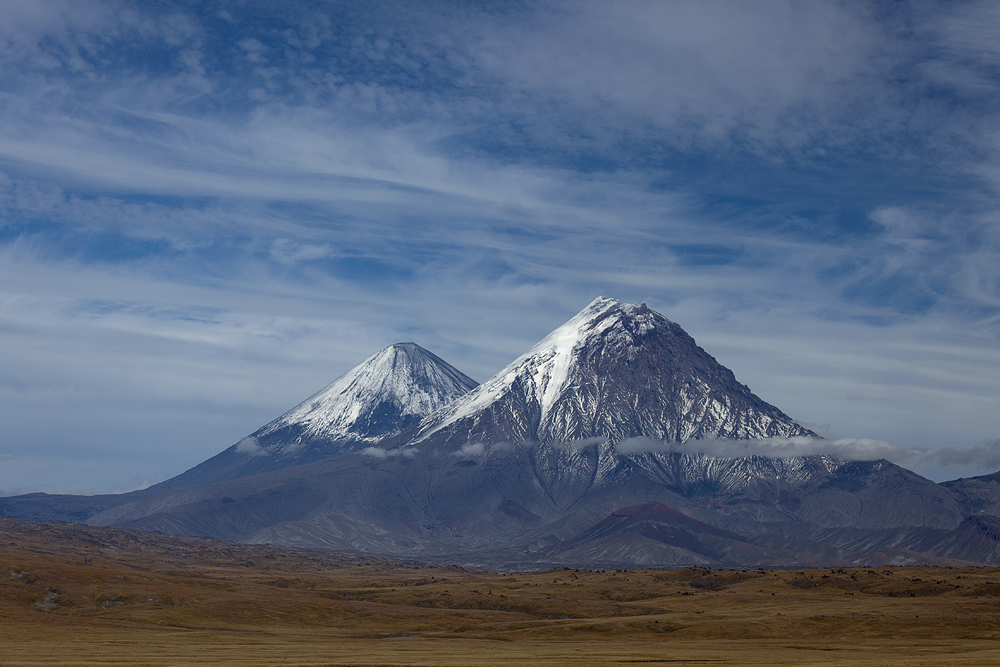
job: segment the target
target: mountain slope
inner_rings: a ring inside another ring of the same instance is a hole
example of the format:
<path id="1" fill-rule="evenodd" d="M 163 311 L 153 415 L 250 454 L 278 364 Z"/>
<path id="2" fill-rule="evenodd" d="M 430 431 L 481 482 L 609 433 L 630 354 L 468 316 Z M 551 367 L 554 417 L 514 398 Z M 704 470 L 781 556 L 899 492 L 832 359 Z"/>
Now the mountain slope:
<path id="1" fill-rule="evenodd" d="M 413 443 L 455 447 L 472 442 L 569 442 L 598 438 L 615 442 L 638 436 L 677 443 L 706 437 L 735 439 L 816 435 L 758 397 L 698 345 L 680 326 L 642 304 L 628 304 L 600 296 L 566 324 L 560 327 L 477 389 L 425 419 Z"/>
<path id="2" fill-rule="evenodd" d="M 178 476 L 153 487 L 157 491 L 231 479 L 303 464 L 312 461 L 365 448 L 399 435 L 419 423 L 421 419 L 476 387 L 476 382 L 419 345 L 410 342 L 391 345 L 365 360 L 322 390 L 219 454 Z"/>
<path id="3" fill-rule="evenodd" d="M 912 541 L 920 530 L 943 536 L 963 520 L 952 497 L 934 483 L 886 462 L 846 462 L 829 457 L 728 459 L 664 452 L 620 455 L 608 444 L 577 449 L 538 444 L 490 447 L 456 454 L 411 450 L 412 456 L 381 457 L 353 453 L 262 475 L 165 493 L 107 510 L 89 520 L 95 524 L 308 548 L 358 551 L 431 560 L 530 568 L 532 563 L 589 563 L 593 566 L 708 564 L 744 565 L 843 562 L 842 554 L 871 549 L 850 543 L 826 550 L 818 546 L 842 536 L 837 531 L 870 532 L 873 547 L 897 546 L 901 540 L 888 541 L 886 532 L 910 525 L 904 536 Z M 673 538 L 662 532 L 663 516 L 634 529 L 586 533 L 619 508 L 660 502 L 691 518 Z M 768 541 L 756 537 L 780 530 L 785 537 Z"/>

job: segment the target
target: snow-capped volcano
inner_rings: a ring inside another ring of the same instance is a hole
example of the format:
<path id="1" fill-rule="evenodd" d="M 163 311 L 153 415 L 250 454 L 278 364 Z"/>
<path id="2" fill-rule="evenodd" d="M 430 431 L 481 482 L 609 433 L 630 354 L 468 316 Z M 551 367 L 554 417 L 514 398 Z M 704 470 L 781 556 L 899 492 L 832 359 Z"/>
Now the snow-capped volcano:
<path id="1" fill-rule="evenodd" d="M 170 481 L 120 497 L 26 496 L 0 499 L 0 515 L 65 520 L 299 547 L 369 552 L 389 556 L 527 568 L 563 565 L 594 567 L 702 565 L 744 567 L 877 562 L 896 553 L 978 559 L 995 564 L 1000 558 L 1000 518 L 982 515 L 1000 507 L 995 475 L 939 485 L 886 461 L 846 461 L 823 455 L 789 458 L 748 457 L 724 458 L 675 451 L 639 440 L 624 446 L 621 441 L 640 437 L 675 443 L 698 438 L 741 439 L 814 435 L 744 386 L 676 324 L 645 306 L 601 297 L 481 386 L 412 342 L 394 345 L 367 359 L 332 384 L 234 446 Z"/>
<path id="2" fill-rule="evenodd" d="M 478 383 L 414 342 L 393 344 L 363 362 L 322 390 L 253 434 L 259 441 L 271 441 L 278 434 L 295 432 L 295 439 L 282 438 L 275 445 L 286 447 L 308 440 L 349 441 L 348 449 L 354 449 L 398 434 L 424 417 L 475 388 Z"/>
<path id="3" fill-rule="evenodd" d="M 159 485 L 166 489 L 224 480 L 284 468 L 361 449 L 399 435 L 430 414 L 476 387 L 478 383 L 427 350 L 411 341 L 389 346 L 357 365 L 325 388 L 231 447 L 186 472 Z"/>
<path id="4" fill-rule="evenodd" d="M 601 296 L 485 383 L 426 419 L 413 443 L 429 442 L 458 446 L 471 442 L 570 442 L 599 437 L 614 442 L 638 436 L 673 442 L 709 437 L 739 439 L 815 435 L 758 397 L 698 345 L 680 326 L 642 304 L 628 304 Z"/>

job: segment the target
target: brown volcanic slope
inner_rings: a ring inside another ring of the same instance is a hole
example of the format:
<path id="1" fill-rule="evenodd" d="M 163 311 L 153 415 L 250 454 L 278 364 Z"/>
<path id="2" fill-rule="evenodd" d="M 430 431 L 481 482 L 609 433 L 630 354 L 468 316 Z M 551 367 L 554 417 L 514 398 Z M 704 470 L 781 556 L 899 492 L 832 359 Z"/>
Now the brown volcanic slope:
<path id="1" fill-rule="evenodd" d="M 896 567 L 767 571 L 645 570 L 594 572 L 562 569 L 531 573 L 485 573 L 381 559 L 335 555 L 77 525 L 0 519 L 0 665 L 530 665 L 695 664 L 792 665 L 992 665 L 1000 662 L 1000 569 Z"/>

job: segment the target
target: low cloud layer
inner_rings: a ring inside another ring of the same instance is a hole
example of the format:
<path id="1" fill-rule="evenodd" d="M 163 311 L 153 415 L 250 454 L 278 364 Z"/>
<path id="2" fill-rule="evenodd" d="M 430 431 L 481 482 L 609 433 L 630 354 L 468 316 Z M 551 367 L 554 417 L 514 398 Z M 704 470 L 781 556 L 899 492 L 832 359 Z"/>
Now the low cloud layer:
<path id="1" fill-rule="evenodd" d="M 1000 468 L 1000 439 L 970 448 L 948 447 L 936 450 L 921 448 L 908 449 L 887 441 L 871 439 L 847 438 L 828 439 L 804 437 L 739 440 L 710 439 L 690 440 L 684 443 L 665 442 L 643 437 L 637 437 L 618 442 L 616 449 L 619 454 L 626 455 L 648 452 L 676 452 L 732 458 L 759 456 L 786 458 L 801 456 L 827 455 L 848 460 L 872 460 L 885 459 L 910 469 L 943 468 L 975 468 L 991 471 Z"/>

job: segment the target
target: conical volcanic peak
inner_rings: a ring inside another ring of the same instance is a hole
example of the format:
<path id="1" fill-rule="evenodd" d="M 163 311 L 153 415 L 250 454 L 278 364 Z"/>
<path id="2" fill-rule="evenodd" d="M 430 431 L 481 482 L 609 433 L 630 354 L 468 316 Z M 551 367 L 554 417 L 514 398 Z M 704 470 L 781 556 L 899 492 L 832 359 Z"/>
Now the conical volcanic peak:
<path id="1" fill-rule="evenodd" d="M 709 437 L 741 439 L 778 436 L 813 435 L 775 407 L 758 398 L 727 369 L 705 352 L 680 326 L 642 304 L 628 304 L 602 296 L 478 388 L 425 420 L 415 442 L 430 440 L 458 445 L 470 442 L 569 442 L 596 437 L 616 441 L 638 436 L 676 442 Z"/>
<path id="2" fill-rule="evenodd" d="M 381 350 L 302 403 L 229 448 L 195 467 L 156 486 L 165 489 L 203 484 L 277 470 L 363 449 L 416 427 L 421 419 L 476 387 L 476 382 L 430 352 L 413 343 L 398 343 Z"/>
<path id="3" fill-rule="evenodd" d="M 366 360 L 325 388 L 254 434 L 258 439 L 294 426 L 302 438 L 331 441 L 345 438 L 373 442 L 398 434 L 411 425 L 476 387 L 478 383 L 425 349 L 413 343 L 397 343 L 386 348 Z"/>

